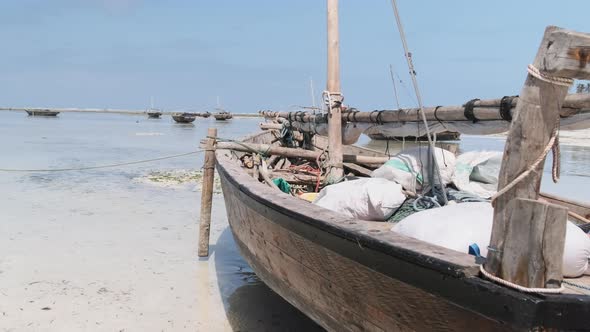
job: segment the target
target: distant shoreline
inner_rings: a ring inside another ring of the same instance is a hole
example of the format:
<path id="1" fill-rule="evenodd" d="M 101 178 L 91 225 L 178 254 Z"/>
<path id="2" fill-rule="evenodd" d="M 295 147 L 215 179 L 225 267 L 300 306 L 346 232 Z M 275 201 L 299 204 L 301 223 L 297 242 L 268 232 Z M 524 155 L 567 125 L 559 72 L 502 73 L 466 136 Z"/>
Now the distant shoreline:
<path id="1" fill-rule="evenodd" d="M 115 114 L 138 115 L 147 115 L 148 111 L 144 110 L 129 110 L 107 109 L 78 109 L 66 108 L 62 109 L 58 108 L 40 108 L 36 107 L 34 108 L 0 108 L 0 111 L 13 112 L 23 112 L 27 110 L 32 110 L 36 111 L 43 110 L 47 110 L 54 111 L 62 113 L 92 113 Z M 262 117 L 258 113 L 233 113 L 234 118 L 247 118 Z M 177 112 L 168 112 L 164 111 L 161 115 L 170 115 Z"/>

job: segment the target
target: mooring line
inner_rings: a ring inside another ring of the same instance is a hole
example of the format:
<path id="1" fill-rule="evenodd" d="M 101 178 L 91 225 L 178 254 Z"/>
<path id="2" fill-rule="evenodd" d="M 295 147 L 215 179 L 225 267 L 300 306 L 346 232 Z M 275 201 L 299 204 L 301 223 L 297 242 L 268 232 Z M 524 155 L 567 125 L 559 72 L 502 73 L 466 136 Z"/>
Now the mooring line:
<path id="1" fill-rule="evenodd" d="M 0 172 L 53 172 L 74 171 L 89 170 L 105 168 L 110 168 L 114 167 L 131 165 L 151 162 L 181 157 L 195 154 L 203 152 L 205 150 L 197 150 L 195 151 L 173 155 L 155 158 L 128 162 L 119 163 L 102 165 L 95 166 L 79 167 L 65 168 L 43 169 L 16 169 L 0 168 Z"/>

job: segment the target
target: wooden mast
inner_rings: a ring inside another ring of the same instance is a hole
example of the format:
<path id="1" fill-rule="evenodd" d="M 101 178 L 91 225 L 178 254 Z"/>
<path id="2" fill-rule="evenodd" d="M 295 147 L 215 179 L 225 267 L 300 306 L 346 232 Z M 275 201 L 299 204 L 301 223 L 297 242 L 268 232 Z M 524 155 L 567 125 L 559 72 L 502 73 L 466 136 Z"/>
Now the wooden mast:
<path id="1" fill-rule="evenodd" d="M 551 26 L 546 29 L 544 37 L 520 95 L 506 144 L 499 180 L 499 192 L 494 203 L 494 221 L 485 270 L 495 276 L 518 285 L 533 288 L 559 288 L 562 280 L 562 266 L 567 210 L 556 205 L 538 201 L 545 157 L 544 153 L 551 147 L 551 140 L 557 138 L 555 130 L 559 127 L 559 111 L 562 107 L 568 88 L 567 79 L 588 79 L 590 75 L 587 64 L 590 59 L 590 35 L 565 30 Z M 528 174 L 523 179 L 516 180 L 522 174 Z"/>
<path id="2" fill-rule="evenodd" d="M 329 114 L 328 119 L 328 142 L 329 152 L 327 182 L 332 183 L 337 181 L 343 176 L 342 159 L 342 131 L 341 104 L 343 99 L 341 94 L 340 79 L 339 48 L 338 13 L 338 0 L 327 0 L 327 94 Z"/>

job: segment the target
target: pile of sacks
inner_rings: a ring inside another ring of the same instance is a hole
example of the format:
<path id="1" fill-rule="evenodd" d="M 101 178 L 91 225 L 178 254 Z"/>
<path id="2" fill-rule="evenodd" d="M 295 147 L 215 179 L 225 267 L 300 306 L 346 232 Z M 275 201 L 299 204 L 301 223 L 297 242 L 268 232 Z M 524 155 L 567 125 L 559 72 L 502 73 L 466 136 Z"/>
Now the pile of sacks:
<path id="1" fill-rule="evenodd" d="M 413 194 L 428 186 L 430 177 L 428 163 L 429 156 L 426 149 L 410 149 L 397 154 L 382 166 L 374 171 L 371 178 L 362 178 L 343 182 L 326 187 L 320 191 L 313 203 L 352 218 L 373 221 L 384 221 L 390 218 L 406 200 L 406 191 Z M 453 250 L 468 253 L 470 245 L 475 244 L 480 248 L 482 256 L 486 256 L 490 238 L 493 220 L 493 208 L 489 202 L 451 204 L 441 208 L 431 209 L 415 213 L 404 219 L 393 227 L 392 231 Z M 469 152 L 456 157 L 450 152 L 437 148 L 435 154 L 441 177 L 444 185 L 452 184 L 460 190 L 484 198 L 489 198 L 496 193 L 502 156 L 501 152 Z M 590 274 L 588 263 L 590 256 L 590 237 L 568 220 L 566 234 L 563 265 L 563 272 L 565 277 L 576 277 L 586 273 Z"/>
<path id="2" fill-rule="evenodd" d="M 321 191 L 314 201 L 315 204 L 357 219 L 379 221 L 387 220 L 405 201 L 407 193 L 414 195 L 430 185 L 431 176 L 430 171 L 435 169 L 429 165 L 430 160 L 428 149 L 412 148 L 401 152 L 394 156 L 382 166 L 372 172 L 372 177 L 348 181 L 326 187 Z M 502 152 L 468 152 L 457 157 L 452 153 L 443 149 L 435 148 L 434 153 L 442 181 L 445 186 L 452 184 L 460 190 L 482 198 L 490 198 L 497 190 L 499 172 L 502 159 Z"/>
<path id="3" fill-rule="evenodd" d="M 429 185 L 430 174 L 429 170 L 434 168 L 428 166 L 429 154 L 427 149 L 412 148 L 401 152 L 393 157 L 381 167 L 372 172 L 372 178 L 364 178 L 347 181 L 324 187 L 313 202 L 315 204 L 350 217 L 363 220 L 382 221 L 387 220 L 406 200 L 406 192 L 414 194 Z M 451 152 L 435 147 L 435 155 L 444 185 L 448 184 L 452 181 L 455 165 L 455 157 Z"/>
<path id="4" fill-rule="evenodd" d="M 469 253 L 469 247 L 475 243 L 479 248 L 481 256 L 486 257 L 491 234 L 493 222 L 493 208 L 489 202 L 479 202 L 448 205 L 440 208 L 421 211 L 409 216 L 393 226 L 392 231 L 423 241 L 460 252 Z M 583 274 L 590 274 L 588 267 L 588 260 L 590 256 L 590 239 L 584 231 L 570 221 L 567 221 L 566 233 L 563 262 L 563 273 L 565 277 L 577 277 Z"/>

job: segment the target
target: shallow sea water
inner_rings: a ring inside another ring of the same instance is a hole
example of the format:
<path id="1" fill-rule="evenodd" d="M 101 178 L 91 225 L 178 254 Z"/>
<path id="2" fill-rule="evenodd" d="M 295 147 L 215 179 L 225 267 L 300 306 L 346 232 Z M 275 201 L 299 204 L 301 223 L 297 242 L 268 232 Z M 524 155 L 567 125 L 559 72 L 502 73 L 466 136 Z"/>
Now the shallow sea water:
<path id="1" fill-rule="evenodd" d="M 0 252 L 0 313 L 0 328 L 7 330 L 114 330 L 221 330 L 268 331 L 321 330 L 319 327 L 260 282 L 238 253 L 228 227 L 221 194 L 214 197 L 211 256 L 208 260 L 197 259 L 196 249 L 200 194 L 195 184 L 168 187 L 152 185 L 137 180 L 154 171 L 193 170 L 202 167 L 203 155 L 198 154 L 144 164 L 95 170 L 60 172 L 0 172 Z M 237 138 L 257 130 L 258 118 L 235 118 L 227 122 L 217 122 L 213 119 L 197 119 L 193 125 L 176 124 L 168 116 L 156 120 L 136 115 L 62 113 L 56 118 L 28 117 L 23 113 L 0 112 L 0 169 L 41 169 L 92 166 L 154 158 L 197 150 L 209 127 L 216 126 L 220 137 Z M 562 147 L 562 181 L 553 185 L 547 172 L 544 177 L 543 190 L 590 202 L 590 148 L 566 145 Z M 460 151 L 503 149 L 504 140 L 499 138 L 464 136 L 460 143 Z M 387 143 L 363 137 L 358 144 L 384 150 Z M 401 143 L 392 141 L 388 144 L 392 153 L 401 148 Z"/>

